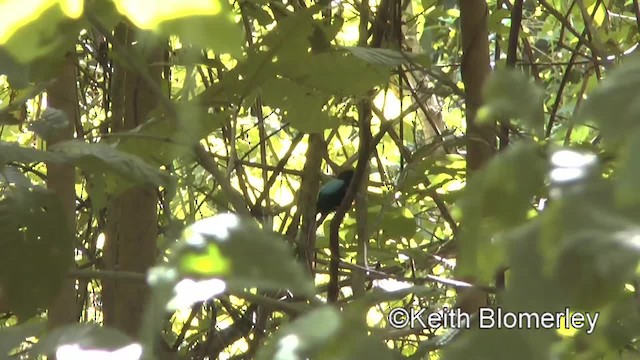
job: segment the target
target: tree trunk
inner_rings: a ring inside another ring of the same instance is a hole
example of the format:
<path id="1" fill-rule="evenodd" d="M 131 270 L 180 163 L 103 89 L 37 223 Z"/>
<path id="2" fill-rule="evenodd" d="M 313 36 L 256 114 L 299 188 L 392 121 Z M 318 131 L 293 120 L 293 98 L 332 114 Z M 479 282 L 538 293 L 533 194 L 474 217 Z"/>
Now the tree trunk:
<path id="1" fill-rule="evenodd" d="M 104 252 L 106 270 L 145 273 L 154 263 L 156 258 L 157 222 L 157 200 L 156 189 L 151 186 L 134 186 L 112 199 L 107 207 L 106 240 Z M 144 122 L 149 113 L 157 107 L 158 100 L 140 75 L 129 69 L 117 68 L 114 73 L 113 90 L 113 106 L 112 131 L 125 131 L 133 128 Z M 134 337 L 138 336 L 148 293 L 147 284 L 128 280 L 110 280 L 103 282 L 103 308 L 105 325 L 112 326 Z M 135 50 L 145 42 L 137 38 L 135 29 L 122 24 L 116 28 L 116 40 L 132 51 L 147 54 L 146 64 L 162 61 L 162 47 Z M 162 67 L 156 66 L 147 69 L 152 79 L 160 86 Z M 137 45 L 131 45 L 137 40 Z"/>
<path id="2" fill-rule="evenodd" d="M 59 75 L 54 83 L 47 88 L 47 106 L 63 111 L 68 117 L 68 125 L 47 142 L 47 147 L 62 141 L 73 139 L 75 126 L 79 121 L 75 63 L 72 58 L 74 53 L 70 53 L 60 70 Z M 74 165 L 47 164 L 47 187 L 58 195 L 69 227 L 75 235 L 76 223 L 75 170 Z M 77 302 L 76 279 L 65 279 L 58 295 L 49 308 L 48 319 L 50 328 L 76 322 L 80 309 Z"/>
<path id="3" fill-rule="evenodd" d="M 486 79 L 490 72 L 490 61 L 488 37 L 488 7 L 485 1 L 469 0 L 460 0 L 461 20 L 461 34 L 463 51 L 462 64 L 462 77 L 465 87 L 465 113 L 467 129 L 467 177 L 471 176 L 473 172 L 483 167 L 493 155 L 495 150 L 495 124 L 477 124 L 476 119 L 477 112 L 482 104 L 482 88 Z M 487 305 L 487 293 L 477 289 L 466 289 L 458 292 L 457 306 L 465 313 L 475 313 L 479 308 Z M 458 267 L 466 261 L 465 256 L 458 256 Z M 463 280 L 473 283 L 474 278 L 467 278 Z M 465 231 L 463 223 L 463 232 Z"/>

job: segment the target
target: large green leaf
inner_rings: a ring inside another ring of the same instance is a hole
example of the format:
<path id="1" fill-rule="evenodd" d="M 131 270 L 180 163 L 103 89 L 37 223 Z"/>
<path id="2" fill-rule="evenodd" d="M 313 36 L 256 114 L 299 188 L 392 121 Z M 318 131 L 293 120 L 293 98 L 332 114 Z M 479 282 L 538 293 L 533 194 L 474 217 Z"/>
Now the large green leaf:
<path id="1" fill-rule="evenodd" d="M 263 100 L 264 104 L 275 108 L 279 108 L 286 111 L 285 119 L 290 122 L 292 126 L 302 131 L 310 133 L 316 133 L 336 125 L 334 120 L 323 108 L 329 97 L 323 94 L 311 87 L 283 78 L 275 78 L 265 82 L 262 88 Z"/>
<path id="2" fill-rule="evenodd" d="M 263 37 L 262 41 L 255 44 L 247 50 L 246 60 L 242 61 L 221 80 L 220 86 L 206 91 L 210 99 L 214 92 L 219 93 L 213 98 L 235 101 L 239 99 L 246 101 L 251 95 L 255 96 L 256 90 L 261 88 L 262 84 L 274 78 L 277 71 L 277 64 L 284 62 L 296 63 L 302 60 L 307 54 L 309 46 L 309 38 L 312 33 L 314 22 L 312 15 L 318 11 L 318 6 L 299 11 L 284 18 L 280 19 L 276 27 Z"/>
<path id="3" fill-rule="evenodd" d="M 244 44 L 242 28 L 233 19 L 234 14 L 228 8 L 214 16 L 201 16 L 195 15 L 179 19 L 164 21 L 158 26 L 158 31 L 166 35 L 178 35 L 183 43 L 189 43 L 197 47 L 209 49 L 218 54 L 223 53 L 227 53 L 232 55 L 237 58 L 242 57 L 242 48 Z M 220 3 L 227 5 L 227 1 L 220 1 Z M 182 8 L 181 4 L 178 9 Z"/>
<path id="4" fill-rule="evenodd" d="M 631 137 L 622 149 L 620 159 L 620 166 L 615 178 L 616 192 L 616 200 L 619 204 L 624 205 L 636 204 L 640 203 L 640 193 L 638 190 L 638 182 L 640 178 L 640 161 L 635 157 L 640 151 L 640 129 L 636 129 L 630 132 Z"/>
<path id="5" fill-rule="evenodd" d="M 362 320 L 363 309 L 355 306 L 343 313 L 329 306 L 317 308 L 279 330 L 268 344 L 258 352 L 257 359 L 299 360 L 311 358 L 321 360 L 377 359 L 377 360 L 400 359 L 399 355 L 383 344 L 381 339 L 367 334 L 366 326 Z"/>
<path id="6" fill-rule="evenodd" d="M 630 281 L 635 273 L 640 257 L 640 248 L 636 239 L 640 233 L 640 209 L 639 205 L 621 206 L 616 204 L 614 195 L 615 191 L 611 181 L 603 181 L 595 177 L 572 191 L 566 191 L 545 210 L 544 223 L 543 254 L 547 255 L 545 271 L 552 274 L 566 298 L 565 302 L 579 309 L 594 310 L 606 304 L 621 294 L 625 282 Z"/>
<path id="7" fill-rule="evenodd" d="M 353 47 L 342 47 L 357 57 L 371 64 L 391 66 L 398 66 L 407 63 L 414 55 L 410 53 L 406 53 L 391 49 L 375 48 Z"/>
<path id="8" fill-rule="evenodd" d="M 80 28 L 80 22 L 70 19 L 71 16 L 78 18 L 82 11 L 82 5 L 77 7 L 67 6 L 70 2 L 66 1 L 40 1 L 32 2 L 26 7 L 23 1 L 10 0 L 0 3 L 0 41 L 8 52 L 20 63 L 27 63 L 35 59 L 47 56 L 53 53 L 61 53 L 72 47 Z"/>
<path id="9" fill-rule="evenodd" d="M 46 151 L 43 151 L 27 147 L 23 147 L 16 143 L 12 143 L 0 141 L 0 163 L 5 164 L 13 161 L 23 163 L 45 162 L 54 163 L 61 163 L 71 160 L 63 154 Z"/>
<path id="10" fill-rule="evenodd" d="M 133 344 L 133 340 L 128 336 L 116 329 L 107 327 L 103 327 L 96 324 L 74 324 L 54 329 L 42 338 L 37 344 L 33 346 L 29 352 L 32 356 L 38 354 L 50 354 L 60 350 L 61 345 L 70 347 L 65 351 L 75 351 L 81 354 L 85 350 L 84 356 L 99 355 L 110 353 L 115 358 L 114 351 Z M 117 358 L 122 360 L 134 358 L 122 356 Z"/>
<path id="11" fill-rule="evenodd" d="M 141 184 L 150 184 L 158 186 L 171 186 L 171 176 L 148 164 L 138 157 L 118 150 L 114 147 L 110 145 L 101 143 L 89 143 L 77 140 L 69 141 L 58 143 L 51 147 L 51 151 L 66 156 L 74 161 L 82 168 L 91 173 L 100 174 L 112 172 L 131 182 Z"/>
<path id="12" fill-rule="evenodd" d="M 115 3 L 119 11 L 130 19 L 138 27 L 144 29 L 154 29 L 165 36 L 178 35 L 184 43 L 189 43 L 195 46 L 211 49 L 217 53 L 229 53 L 237 57 L 242 55 L 243 36 L 241 27 L 234 20 L 235 15 L 231 10 L 228 2 L 219 0 L 209 1 L 185 0 L 178 2 L 141 2 L 116 0 Z"/>
<path id="13" fill-rule="evenodd" d="M 326 306 L 314 310 L 280 329 L 268 345 L 260 349 L 256 359 L 272 360 L 270 359 L 303 359 L 309 356 L 312 351 L 316 351 L 326 345 L 330 340 L 342 326 L 342 319 L 339 311 L 332 307 Z"/>
<path id="14" fill-rule="evenodd" d="M 380 227 L 388 238 L 402 238 L 400 237 L 409 238 L 416 233 L 416 223 L 413 215 L 407 208 L 392 207 L 384 213 Z"/>
<path id="15" fill-rule="evenodd" d="M 491 239 L 500 233 L 523 223 L 532 207 L 533 197 L 541 192 L 547 172 L 547 162 L 540 147 L 533 143 L 519 143 L 498 155 L 481 171 L 471 178 L 465 190 L 461 205 L 464 224 L 459 244 L 460 257 L 465 257 L 464 266 L 457 269 L 463 273 L 479 275 L 480 280 L 488 281 L 492 278 L 497 267 L 502 266 L 504 252 Z"/>
<path id="16" fill-rule="evenodd" d="M 169 163 L 178 158 L 192 154 L 193 148 L 199 141 L 223 125 L 230 119 L 232 111 L 228 110 L 223 112 L 209 113 L 205 107 L 192 104 L 177 106 L 179 121 L 172 121 L 166 117 L 152 118 L 136 128 L 113 136 L 117 139 L 116 148 L 121 151 L 140 157 L 148 163 L 160 165 Z"/>
<path id="17" fill-rule="evenodd" d="M 628 138 L 632 131 L 638 129 L 637 115 L 640 111 L 640 94 L 638 90 L 640 86 L 640 56 L 634 56 L 612 71 L 600 85 L 593 90 L 578 113 L 577 121 L 592 121 L 597 125 L 604 140 L 615 146 Z"/>
<path id="18" fill-rule="evenodd" d="M 295 61 L 308 52 L 310 45 L 310 38 L 312 34 L 314 26 L 313 15 L 321 9 L 317 4 L 309 8 L 297 11 L 279 20 L 277 26 L 266 35 L 264 36 L 263 40 L 254 46 L 256 48 L 266 47 L 271 57 L 276 57 L 278 61 Z M 254 72 L 259 71 L 259 68 L 254 68 Z"/>
<path id="19" fill-rule="evenodd" d="M 32 131 L 45 141 L 50 141 L 57 136 L 69 126 L 69 119 L 67 115 L 64 111 L 50 107 L 48 107 L 44 112 L 40 118 L 30 123 L 29 129 Z"/>
<path id="20" fill-rule="evenodd" d="M 8 298 L 9 304 L 19 317 L 27 318 L 36 314 L 38 310 L 46 307 L 55 296 L 73 261 L 73 253 L 74 235 L 68 224 L 58 198 L 55 194 L 39 187 L 14 187 L 4 189 L 0 203 L 0 275 L 0 286 Z"/>
<path id="21" fill-rule="evenodd" d="M 544 118 L 543 105 L 544 93 L 543 89 L 530 82 L 531 81 L 520 72 L 513 70 L 497 71 L 488 79 L 484 87 L 484 95 L 486 102 L 479 114 L 482 119 L 501 120 L 505 120 L 514 119 L 518 121 L 522 121 L 524 126 L 534 134 L 540 137 L 543 137 L 544 127 Z"/>
<path id="22" fill-rule="evenodd" d="M 291 62 L 287 61 L 278 64 L 279 73 L 284 77 L 294 82 L 316 90 L 326 95 L 342 97 L 360 95 L 365 92 L 388 81 L 390 74 L 390 66 L 371 64 L 343 51 L 333 51 L 317 54 L 308 54 Z"/>
<path id="23" fill-rule="evenodd" d="M 174 252 L 172 260 L 182 273 L 202 277 L 221 277 L 231 289 L 240 290 L 247 288 L 272 289 L 288 289 L 293 292 L 312 297 L 314 293 L 313 284 L 306 271 L 295 259 L 291 248 L 281 239 L 260 229 L 253 220 L 241 218 L 233 214 L 221 214 L 216 216 L 200 220 L 185 229 L 183 235 Z"/>

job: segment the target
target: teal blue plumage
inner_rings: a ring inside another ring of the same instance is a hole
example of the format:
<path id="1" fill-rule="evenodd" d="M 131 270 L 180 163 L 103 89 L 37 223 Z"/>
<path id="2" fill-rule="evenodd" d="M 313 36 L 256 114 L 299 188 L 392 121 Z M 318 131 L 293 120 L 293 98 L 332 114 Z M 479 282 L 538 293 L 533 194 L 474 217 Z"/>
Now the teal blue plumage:
<path id="1" fill-rule="evenodd" d="M 319 192 L 316 206 L 317 212 L 324 216 L 334 211 L 338 208 L 346 194 L 347 189 L 354 174 L 354 170 L 350 169 L 338 174 L 337 178 L 333 179 L 322 186 Z"/>

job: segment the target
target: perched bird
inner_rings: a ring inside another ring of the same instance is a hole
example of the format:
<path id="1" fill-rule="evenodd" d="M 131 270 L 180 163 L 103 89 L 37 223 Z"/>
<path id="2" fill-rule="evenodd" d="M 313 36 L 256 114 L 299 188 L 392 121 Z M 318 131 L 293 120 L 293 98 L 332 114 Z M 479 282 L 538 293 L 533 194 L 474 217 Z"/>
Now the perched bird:
<path id="1" fill-rule="evenodd" d="M 348 169 L 339 173 L 335 179 L 333 179 L 322 186 L 319 192 L 316 207 L 317 213 L 322 214 L 321 221 L 330 213 L 336 210 L 340 205 L 346 194 L 347 189 L 353 177 L 354 173 L 354 169 Z"/>

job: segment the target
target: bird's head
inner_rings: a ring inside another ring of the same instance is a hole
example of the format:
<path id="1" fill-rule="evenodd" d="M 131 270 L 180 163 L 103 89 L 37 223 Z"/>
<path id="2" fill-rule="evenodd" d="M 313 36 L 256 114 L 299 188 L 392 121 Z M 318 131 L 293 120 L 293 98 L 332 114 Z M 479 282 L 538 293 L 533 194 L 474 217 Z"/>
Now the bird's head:
<path id="1" fill-rule="evenodd" d="M 348 169 L 341 171 L 337 176 L 337 178 L 346 182 L 346 183 L 350 183 L 350 182 L 354 175 L 355 171 L 352 169 Z"/>

